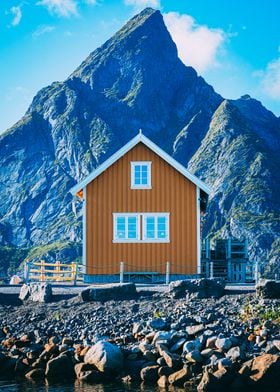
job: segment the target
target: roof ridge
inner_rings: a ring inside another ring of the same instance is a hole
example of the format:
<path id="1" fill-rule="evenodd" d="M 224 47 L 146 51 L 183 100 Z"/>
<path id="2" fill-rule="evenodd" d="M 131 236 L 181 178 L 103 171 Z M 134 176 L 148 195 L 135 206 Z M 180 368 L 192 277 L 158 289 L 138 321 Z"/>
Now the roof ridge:
<path id="1" fill-rule="evenodd" d="M 85 187 L 114 163 L 134 147 L 141 142 L 147 146 L 151 150 L 172 166 L 184 176 L 209 195 L 211 188 L 197 177 L 191 173 L 181 164 L 159 147 L 147 137 L 143 133 L 143 131 L 139 128 L 139 133 L 106 160 L 97 168 L 93 171 L 85 178 L 69 190 L 74 196 L 79 191 Z"/>

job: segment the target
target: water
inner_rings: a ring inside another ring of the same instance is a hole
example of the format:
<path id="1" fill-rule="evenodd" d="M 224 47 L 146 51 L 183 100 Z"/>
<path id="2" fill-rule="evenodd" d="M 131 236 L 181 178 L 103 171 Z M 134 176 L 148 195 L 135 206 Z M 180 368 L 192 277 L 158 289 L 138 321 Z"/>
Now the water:
<path id="1" fill-rule="evenodd" d="M 42 383 L 37 383 L 25 381 L 20 382 L 6 381 L 0 381 L 0 391 L 3 392 L 155 392 L 160 390 L 155 386 L 138 386 L 140 385 L 125 386 L 121 384 L 89 384 L 76 382 L 67 384 L 49 384 L 48 382 Z M 174 391 L 178 392 L 183 390 L 175 388 Z"/>

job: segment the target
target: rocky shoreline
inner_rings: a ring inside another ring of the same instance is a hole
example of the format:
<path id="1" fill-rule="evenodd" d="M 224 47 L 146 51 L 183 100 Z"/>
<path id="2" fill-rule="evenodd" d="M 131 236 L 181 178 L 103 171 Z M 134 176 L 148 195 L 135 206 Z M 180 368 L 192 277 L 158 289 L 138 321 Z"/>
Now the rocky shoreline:
<path id="1" fill-rule="evenodd" d="M 18 305 L 0 305 L 0 378 L 18 378 L 43 381 L 48 380 L 62 381 L 77 380 L 82 383 L 103 383 L 114 381 L 127 384 L 141 384 L 168 389 L 172 387 L 196 391 L 223 391 L 227 389 L 231 391 L 262 391 L 266 389 L 270 391 L 280 391 L 280 299 L 264 299 L 254 294 L 216 295 L 218 297 L 200 298 L 182 284 L 173 287 L 170 292 L 164 293 L 139 291 L 129 299 L 86 302 L 82 295 L 56 302 L 42 303 L 27 301 Z"/>

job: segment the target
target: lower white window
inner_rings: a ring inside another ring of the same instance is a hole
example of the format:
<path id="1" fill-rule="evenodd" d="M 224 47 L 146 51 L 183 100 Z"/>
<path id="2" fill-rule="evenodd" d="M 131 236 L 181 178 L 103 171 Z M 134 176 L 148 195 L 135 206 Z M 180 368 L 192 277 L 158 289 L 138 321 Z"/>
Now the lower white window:
<path id="1" fill-rule="evenodd" d="M 163 213 L 156 213 L 152 214 L 143 214 L 143 222 L 142 237 L 144 241 L 166 242 L 169 241 L 169 214 Z"/>
<path id="2" fill-rule="evenodd" d="M 114 213 L 114 242 L 136 242 L 140 240 L 140 223 L 139 214 L 128 213 L 124 214 L 120 213 Z"/>
<path id="3" fill-rule="evenodd" d="M 169 213 L 113 213 L 113 242 L 169 242 Z"/>

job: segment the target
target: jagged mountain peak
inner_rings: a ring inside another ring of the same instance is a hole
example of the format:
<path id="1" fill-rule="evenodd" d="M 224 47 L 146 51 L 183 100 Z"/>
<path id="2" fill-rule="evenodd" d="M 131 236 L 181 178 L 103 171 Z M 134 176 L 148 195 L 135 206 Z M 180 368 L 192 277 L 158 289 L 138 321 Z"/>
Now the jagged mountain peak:
<path id="1" fill-rule="evenodd" d="M 83 81 L 87 81 L 92 77 L 92 73 L 96 71 L 104 66 L 108 67 L 111 62 L 115 68 L 117 63 L 121 67 L 129 65 L 130 62 L 141 64 L 142 60 L 143 66 L 156 57 L 159 60 L 166 61 L 168 65 L 172 62 L 178 62 L 177 49 L 164 23 L 161 13 L 151 8 L 147 8 L 131 19 L 111 38 L 100 47 L 91 53 L 83 63 L 71 74 L 70 78 L 77 77 L 81 78 Z"/>

